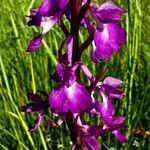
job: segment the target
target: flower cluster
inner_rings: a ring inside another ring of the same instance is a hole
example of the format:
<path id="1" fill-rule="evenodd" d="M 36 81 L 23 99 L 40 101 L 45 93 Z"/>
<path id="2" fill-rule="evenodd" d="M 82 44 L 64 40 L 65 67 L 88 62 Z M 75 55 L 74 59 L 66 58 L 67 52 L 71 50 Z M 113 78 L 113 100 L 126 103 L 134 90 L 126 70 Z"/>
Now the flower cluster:
<path id="1" fill-rule="evenodd" d="M 111 2 L 106 2 L 99 6 L 89 0 L 44 0 L 37 9 L 31 9 L 31 19 L 28 23 L 29 26 L 35 26 L 42 27 L 43 29 L 42 33 L 32 39 L 29 44 L 27 50 L 28 52 L 32 52 L 39 48 L 40 45 L 45 34 L 57 23 L 59 23 L 59 25 L 66 37 L 63 42 L 62 42 L 58 51 L 58 62 L 55 73 L 53 74 L 52 79 L 60 83 L 52 90 L 44 101 L 42 99 L 38 94 L 28 94 L 28 98 L 32 100 L 33 102 L 21 107 L 23 112 L 36 112 L 38 116 L 34 126 L 30 131 L 33 131 L 39 127 L 47 109 L 49 109 L 60 118 L 58 121 L 48 120 L 47 124 L 53 127 L 58 126 L 63 122 L 66 122 L 71 133 L 71 139 L 73 143 L 71 149 L 74 150 L 84 149 L 91 150 L 100 150 L 101 148 L 97 141 L 98 137 L 103 135 L 107 132 L 112 132 L 117 139 L 121 142 L 126 142 L 126 136 L 122 131 L 122 127 L 126 118 L 122 116 L 115 116 L 115 107 L 113 104 L 113 99 L 121 99 L 126 95 L 121 89 L 122 81 L 113 77 L 106 77 L 104 81 L 100 81 L 106 69 L 107 62 L 110 59 L 113 52 L 118 52 L 125 41 L 126 35 L 126 31 L 121 27 L 120 22 L 122 19 L 122 14 L 126 13 L 126 11 L 115 4 Z M 94 63 L 99 63 L 104 59 L 106 63 L 101 69 L 97 75 L 98 76 L 93 76 L 89 70 L 80 59 L 83 53 L 91 44 L 94 48 L 91 52 L 91 61 Z M 95 125 L 85 124 L 81 118 L 84 113 L 87 113 L 97 115 L 101 120 L 101 124 Z M 80 27 L 84 28 L 90 34 L 82 44 L 79 44 L 79 31 Z M 81 72 L 90 81 L 90 85 L 81 82 L 80 77 Z M 70 24 L 70 29 L 67 28 L 63 22 L 62 16 L 66 16 L 66 18 Z M 93 97 L 96 92 L 102 97 L 101 101 Z M 65 44 L 66 46 L 66 51 L 63 55 L 62 50 Z"/>

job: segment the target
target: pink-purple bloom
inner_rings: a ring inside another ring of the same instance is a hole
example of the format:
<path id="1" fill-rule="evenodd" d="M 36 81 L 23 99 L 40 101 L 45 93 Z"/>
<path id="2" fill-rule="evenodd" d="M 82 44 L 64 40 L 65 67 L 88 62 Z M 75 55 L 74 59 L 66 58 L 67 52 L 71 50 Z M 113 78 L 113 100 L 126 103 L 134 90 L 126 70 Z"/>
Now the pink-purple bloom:
<path id="1" fill-rule="evenodd" d="M 23 112 L 30 112 L 28 113 L 33 112 L 35 112 L 37 115 L 37 119 L 35 121 L 34 127 L 30 128 L 29 131 L 33 131 L 37 129 L 40 125 L 47 109 L 48 108 L 48 104 L 47 99 L 43 101 L 39 94 L 28 93 L 28 98 L 32 100 L 32 103 L 30 103 L 26 105 L 22 106 L 22 108 L 21 108 Z"/>
<path id="2" fill-rule="evenodd" d="M 32 39 L 29 44 L 27 50 L 30 52 L 35 51 L 40 45 L 42 41 L 42 39 L 47 32 L 58 22 L 60 18 L 65 12 L 67 7 L 68 1 L 66 0 L 43 0 L 43 1 L 39 7 L 39 8 L 30 10 L 31 16 L 29 16 L 31 19 L 28 23 L 29 26 L 35 26 L 42 27 L 43 29 L 42 33 L 41 33 L 37 36 Z"/>
<path id="3" fill-rule="evenodd" d="M 64 64 L 63 62 L 58 64 L 56 68 L 57 72 L 61 78 L 62 79 L 62 83 L 50 93 L 49 98 L 49 103 L 51 107 L 52 109 L 53 107 L 54 112 L 61 113 L 69 112 L 69 111 L 73 113 L 78 113 L 83 111 L 89 108 L 91 103 L 92 103 L 92 100 L 89 93 L 88 92 L 87 87 L 83 84 L 77 82 L 76 79 L 76 74 L 75 76 L 76 71 L 80 65 L 80 63 L 76 62 L 73 66 L 71 61 L 72 59 L 72 52 L 71 52 L 73 47 L 72 38 L 73 37 L 69 36 L 66 42 L 68 48 L 67 51 L 67 58 L 64 60 L 69 64 Z"/>
<path id="4" fill-rule="evenodd" d="M 109 60 L 111 55 L 113 52 L 117 52 L 121 47 L 125 41 L 126 37 L 126 31 L 120 26 L 120 22 L 122 19 L 122 14 L 126 13 L 126 11 L 118 6 L 111 2 L 107 2 L 99 6 L 92 5 L 90 9 L 91 13 L 96 20 L 97 24 L 95 33 L 94 38 L 92 56 L 92 60 L 95 62 L 97 62 L 104 58 L 108 60 Z"/>
<path id="5" fill-rule="evenodd" d="M 82 149 L 91 150 L 100 150 L 101 146 L 98 142 L 97 138 L 111 131 L 119 142 L 127 142 L 126 136 L 122 131 L 123 125 L 125 121 L 125 117 L 116 115 L 115 106 L 113 103 L 114 99 L 122 99 L 126 94 L 121 90 L 122 82 L 121 80 L 110 76 L 106 77 L 102 82 L 101 79 L 106 69 L 105 64 L 95 77 L 84 64 L 81 58 L 82 55 L 89 45 L 93 45 L 92 56 L 92 61 L 97 63 L 104 59 L 109 60 L 113 52 L 118 52 L 125 41 L 126 35 L 126 31 L 121 27 L 120 23 L 122 19 L 122 14 L 126 13 L 126 11 L 115 4 L 111 2 L 107 2 L 99 6 L 95 5 L 89 0 L 44 0 L 37 9 L 31 9 L 31 19 L 28 23 L 29 26 L 35 26 L 42 27 L 43 31 L 37 36 L 32 39 L 29 44 L 27 50 L 30 52 L 35 51 L 40 45 L 45 34 L 60 20 L 60 26 L 66 37 L 61 44 L 58 53 L 58 63 L 54 73 L 51 78 L 59 83 L 51 90 L 44 101 L 42 99 L 39 94 L 35 94 L 29 93 L 27 97 L 33 101 L 26 105 L 22 106 L 22 112 L 33 112 L 38 116 L 33 127 L 29 131 L 34 131 L 39 127 L 46 112 L 49 108 L 58 119 L 58 121 L 52 120 L 47 120 L 47 124 L 52 127 L 58 127 L 62 122 L 66 123 L 71 134 L 71 139 L 73 143 L 71 150 L 78 150 Z M 86 124 L 82 119 L 83 113 L 93 114 L 99 117 L 101 123 L 94 125 Z M 85 41 L 81 45 L 79 42 L 79 30 L 80 26 L 84 26 L 87 31 L 88 31 L 89 35 Z M 66 27 L 61 18 L 64 14 L 68 20 L 67 20 L 70 24 L 70 30 Z M 87 83 L 81 81 L 81 73 L 86 77 L 89 82 Z M 101 99 L 101 100 L 95 98 L 93 94 L 97 93 Z M 63 48 L 66 44 L 65 52 Z M 89 58 L 87 56 L 87 60 L 91 60 Z"/>
<path id="6" fill-rule="evenodd" d="M 76 113 L 82 112 L 89 108 L 92 101 L 90 96 L 85 85 L 84 84 L 80 84 L 75 81 L 75 82 L 71 83 L 73 84 L 67 87 L 65 84 L 62 84 L 60 85 L 51 92 L 49 96 L 49 101 L 50 105 L 54 111 L 54 112 L 61 113 L 69 112 Z"/>

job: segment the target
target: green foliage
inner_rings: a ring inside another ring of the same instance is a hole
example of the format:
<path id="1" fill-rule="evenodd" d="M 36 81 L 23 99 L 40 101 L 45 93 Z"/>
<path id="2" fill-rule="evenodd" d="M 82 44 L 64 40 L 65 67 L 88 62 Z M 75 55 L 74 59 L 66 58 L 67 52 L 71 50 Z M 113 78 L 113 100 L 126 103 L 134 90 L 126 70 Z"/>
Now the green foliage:
<path id="1" fill-rule="evenodd" d="M 42 45 L 38 51 L 34 53 L 29 53 L 25 52 L 28 41 L 41 29 L 33 28 L 29 28 L 25 25 L 28 19 L 24 16 L 29 14 L 29 9 L 38 5 L 40 1 L 30 0 L 1 0 L 0 7 L 0 32 L 1 36 L 0 41 L 1 41 L 0 48 L 0 149 L 5 150 L 13 149 L 18 150 L 46 150 L 50 149 L 69 150 L 69 134 L 65 125 L 56 129 L 48 128 L 44 122 L 41 127 L 41 128 L 33 133 L 28 132 L 28 126 L 32 125 L 35 119 L 33 115 L 24 114 L 20 111 L 20 107 L 24 104 L 28 102 L 26 95 L 29 91 L 35 92 L 41 90 L 46 91 L 48 94 L 55 85 L 55 84 L 50 78 L 50 76 L 54 71 L 57 60 L 57 50 L 64 36 L 57 24 L 45 37 Z M 117 109 L 116 113 L 125 115 L 127 117 L 126 121 L 126 125 L 124 129 L 128 136 L 128 143 L 123 145 L 116 141 L 111 134 L 107 135 L 102 139 L 100 139 L 103 149 L 126 150 L 132 149 L 145 150 L 149 149 L 148 147 L 150 132 L 150 114 L 149 110 L 150 102 L 150 52 L 149 46 L 150 42 L 150 29 L 149 31 L 150 17 L 149 11 L 150 3 L 146 0 L 141 1 L 139 0 L 113 0 L 118 3 L 129 12 L 125 15 L 123 24 L 128 33 L 127 41 L 120 53 L 114 54 L 109 65 L 105 75 L 117 77 L 124 81 L 124 89 L 126 93 L 126 97 L 122 101 L 116 100 L 115 102 Z M 90 53 L 90 47 L 82 59 L 95 75 L 100 65 L 91 65 L 91 62 L 86 59 L 88 54 Z M 85 40 L 84 39 L 85 34 L 81 34 L 81 41 Z"/>

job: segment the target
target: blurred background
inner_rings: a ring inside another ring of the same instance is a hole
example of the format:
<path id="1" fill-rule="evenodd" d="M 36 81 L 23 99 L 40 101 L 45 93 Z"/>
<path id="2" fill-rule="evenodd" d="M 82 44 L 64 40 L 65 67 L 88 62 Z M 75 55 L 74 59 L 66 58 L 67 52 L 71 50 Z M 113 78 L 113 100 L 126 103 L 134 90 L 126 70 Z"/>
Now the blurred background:
<path id="1" fill-rule="evenodd" d="M 28 132 L 28 127 L 30 127 L 34 124 L 35 116 L 32 114 L 25 114 L 20 111 L 21 106 L 29 102 L 27 98 L 27 92 L 45 91 L 48 94 L 57 84 L 49 78 L 54 73 L 57 62 L 57 51 L 64 36 L 58 25 L 48 32 L 44 38 L 42 46 L 35 53 L 27 53 L 26 49 L 29 41 L 33 36 L 38 35 L 41 29 L 32 27 L 29 28 L 26 24 L 29 19 L 25 16 L 30 14 L 29 13 L 30 8 L 37 8 L 41 2 L 40 0 L 1 0 L 0 7 L 0 87 L 0 150 L 68 150 L 71 144 L 67 128 L 64 123 L 61 127 L 55 128 L 50 128 L 44 121 L 39 129 L 32 133 Z M 122 24 L 126 29 L 128 34 L 126 42 L 119 53 L 114 54 L 108 66 L 104 77 L 109 76 L 113 76 L 122 80 L 123 80 L 123 89 L 127 96 L 122 100 L 113 100 L 116 107 L 116 114 L 126 116 L 126 120 L 124 130 L 128 138 L 128 144 L 121 144 L 115 139 L 111 133 L 104 136 L 103 138 L 99 139 L 103 150 L 148 150 L 150 145 L 150 65 L 150 2 L 147 0 L 112 0 L 128 11 L 127 15 L 124 15 Z M 89 57 L 91 50 L 91 46 L 84 54 L 82 58 L 83 61 L 94 75 L 101 65 L 92 64 Z M 86 35 L 84 29 L 81 29 L 80 34 L 80 41 L 83 42 Z M 97 118 L 87 117 L 87 121 L 97 123 Z M 49 113 L 46 117 L 50 119 L 53 115 Z M 100 5 L 104 0 L 99 1 Z"/>

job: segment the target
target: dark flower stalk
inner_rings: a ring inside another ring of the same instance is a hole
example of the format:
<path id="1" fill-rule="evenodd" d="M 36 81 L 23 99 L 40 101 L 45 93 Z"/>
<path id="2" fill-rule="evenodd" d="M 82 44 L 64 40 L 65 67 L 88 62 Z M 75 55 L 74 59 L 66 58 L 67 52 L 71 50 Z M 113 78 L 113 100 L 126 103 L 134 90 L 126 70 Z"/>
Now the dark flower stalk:
<path id="1" fill-rule="evenodd" d="M 37 9 L 31 9 L 31 19 L 28 23 L 29 26 L 33 25 L 38 26 L 43 28 L 42 33 L 32 39 L 29 44 L 27 50 L 29 52 L 35 51 L 40 45 L 45 34 L 57 23 L 58 23 L 66 37 L 62 42 L 58 50 L 58 63 L 56 67 L 56 70 L 51 78 L 59 83 L 48 95 L 44 101 L 42 99 L 39 94 L 28 94 L 28 98 L 33 102 L 21 107 L 23 112 L 33 112 L 37 114 L 37 119 L 35 122 L 34 127 L 29 130 L 32 131 L 36 130 L 40 125 L 48 108 L 57 116 L 57 120 L 47 120 L 47 124 L 52 127 L 56 127 L 60 125 L 64 122 L 67 124 L 71 134 L 71 139 L 73 144 L 71 148 L 73 150 L 100 150 L 101 148 L 97 140 L 98 137 L 103 135 L 108 132 L 112 132 L 117 139 L 121 142 L 127 142 L 126 137 L 122 131 L 122 127 L 126 118 L 122 116 L 115 116 L 115 107 L 113 104 L 113 99 L 120 99 L 125 96 L 124 92 L 120 90 L 122 83 L 122 81 L 113 77 L 106 77 L 103 82 L 101 80 L 106 69 L 107 64 L 109 61 L 113 52 L 118 52 L 125 41 L 126 35 L 126 31 L 119 25 L 122 18 L 122 14 L 126 13 L 126 11 L 115 4 L 111 2 L 107 2 L 101 5 L 100 6 L 91 2 L 91 0 L 44 0 Z M 93 47 L 91 54 L 91 60 L 95 63 L 99 63 L 105 58 L 106 64 L 101 69 L 97 75 L 98 76 L 93 76 L 89 70 L 81 60 L 82 54 L 91 44 Z M 86 113 L 97 115 L 101 120 L 101 124 L 97 125 L 93 125 L 85 124 L 82 119 L 83 114 Z M 79 31 L 82 26 L 90 34 L 80 46 L 79 42 Z M 90 82 L 90 86 L 81 82 L 80 78 L 81 70 Z M 66 16 L 67 19 L 71 26 L 70 31 L 63 22 L 62 16 Z M 94 98 L 94 93 L 98 93 L 102 98 L 102 102 Z M 65 44 L 66 46 L 66 51 L 63 55 L 62 50 Z"/>

